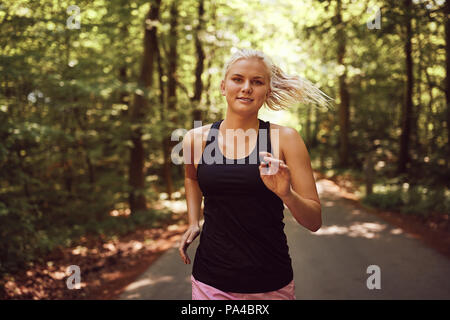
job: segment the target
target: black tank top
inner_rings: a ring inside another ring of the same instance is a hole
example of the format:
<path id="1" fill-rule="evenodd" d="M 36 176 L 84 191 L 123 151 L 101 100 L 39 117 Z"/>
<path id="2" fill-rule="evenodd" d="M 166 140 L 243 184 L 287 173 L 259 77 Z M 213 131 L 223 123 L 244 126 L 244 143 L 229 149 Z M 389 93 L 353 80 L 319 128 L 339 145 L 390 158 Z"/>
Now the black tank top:
<path id="1" fill-rule="evenodd" d="M 284 230 L 283 216 L 284 206 L 282 200 L 265 186 L 260 177 L 259 170 L 260 160 L 259 151 L 267 151 L 271 153 L 270 132 L 270 123 L 259 119 L 260 124 L 256 147 L 246 158 L 234 159 L 225 158 L 218 145 L 218 132 L 222 119 L 211 126 L 203 153 L 197 169 L 198 182 L 204 197 L 204 222 L 200 236 L 200 242 L 195 255 L 192 273 L 195 279 L 226 292 L 245 293 L 259 293 L 277 290 L 289 284 L 293 278 L 293 273 L 287 240 Z M 214 162 L 208 155 L 212 155 Z"/>

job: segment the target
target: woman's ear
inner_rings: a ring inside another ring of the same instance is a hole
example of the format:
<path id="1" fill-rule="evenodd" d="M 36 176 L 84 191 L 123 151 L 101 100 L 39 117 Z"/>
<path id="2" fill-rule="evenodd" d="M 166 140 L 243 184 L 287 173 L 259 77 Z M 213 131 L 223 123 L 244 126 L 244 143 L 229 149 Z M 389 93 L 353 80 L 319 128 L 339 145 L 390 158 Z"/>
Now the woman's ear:
<path id="1" fill-rule="evenodd" d="M 223 79 L 221 82 L 220 88 L 221 86 L 221 92 L 224 97 L 225 95 L 225 84 Z"/>

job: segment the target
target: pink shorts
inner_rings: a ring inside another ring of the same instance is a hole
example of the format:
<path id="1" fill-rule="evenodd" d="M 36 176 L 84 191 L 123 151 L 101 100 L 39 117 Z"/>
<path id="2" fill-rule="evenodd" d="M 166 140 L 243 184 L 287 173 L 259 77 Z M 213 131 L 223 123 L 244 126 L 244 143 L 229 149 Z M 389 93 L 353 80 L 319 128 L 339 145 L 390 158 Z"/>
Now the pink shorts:
<path id="1" fill-rule="evenodd" d="M 261 293 L 241 293 L 225 292 L 201 282 L 197 280 L 191 274 L 192 292 L 192 300 L 296 300 L 295 293 L 295 285 L 293 280 L 287 285 L 279 290 Z"/>

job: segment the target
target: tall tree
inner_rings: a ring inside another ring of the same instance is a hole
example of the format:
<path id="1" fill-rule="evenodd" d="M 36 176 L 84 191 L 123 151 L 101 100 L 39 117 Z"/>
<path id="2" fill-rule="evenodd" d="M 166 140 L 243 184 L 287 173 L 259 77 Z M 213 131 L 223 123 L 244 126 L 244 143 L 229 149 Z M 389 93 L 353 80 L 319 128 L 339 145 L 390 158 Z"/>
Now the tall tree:
<path id="1" fill-rule="evenodd" d="M 177 32 L 178 20 L 178 1 L 174 0 L 171 5 L 170 14 L 169 48 L 168 57 L 168 70 L 167 99 L 167 110 L 168 118 L 166 121 L 172 125 L 167 126 L 169 129 L 176 126 L 173 125 L 177 123 L 176 112 L 177 97 L 176 93 L 177 81 L 177 44 L 178 36 Z M 164 177 L 166 185 L 166 191 L 170 200 L 174 189 L 171 171 L 172 166 L 171 157 L 171 148 L 174 144 L 174 141 L 171 141 L 170 133 L 168 133 L 163 140 L 164 166 Z"/>
<path id="2" fill-rule="evenodd" d="M 199 107 L 200 102 L 203 89 L 202 74 L 203 74 L 204 66 L 205 55 L 200 37 L 201 34 L 204 30 L 204 0 L 198 0 L 198 23 L 196 28 L 195 37 L 195 44 L 197 59 L 195 74 L 194 95 L 191 100 L 194 108 L 193 113 L 193 120 L 202 120 L 202 113 Z"/>
<path id="3" fill-rule="evenodd" d="M 413 72 L 412 49 L 412 39 L 413 35 L 412 28 L 412 0 L 404 0 L 405 18 L 405 28 L 406 26 L 404 49 L 405 59 L 406 81 L 405 85 L 404 102 L 402 106 L 401 121 L 400 151 L 398 166 L 398 172 L 403 173 L 407 171 L 407 165 L 410 160 L 409 157 L 409 150 L 411 130 L 411 123 L 413 108 L 413 99 L 412 101 L 414 79 Z"/>
<path id="4" fill-rule="evenodd" d="M 346 36 L 344 28 L 345 24 L 342 18 L 342 0 L 337 0 L 336 12 L 337 44 L 337 62 L 339 67 L 342 67 L 342 71 L 339 77 L 339 95 L 340 99 L 339 110 L 339 139 L 340 143 L 339 148 L 339 165 L 344 168 L 348 163 L 348 157 L 349 115 L 350 94 L 349 93 L 347 83 L 347 67 L 344 62 L 346 51 Z"/>
<path id="5" fill-rule="evenodd" d="M 144 50 L 138 82 L 140 89 L 134 96 L 134 103 L 131 112 L 131 120 L 132 127 L 131 136 L 132 146 L 130 152 L 129 175 L 129 182 L 131 189 L 129 196 L 130 211 L 134 212 L 147 209 L 146 200 L 144 193 L 145 184 L 144 161 L 145 153 L 142 138 L 142 122 L 148 110 L 148 104 L 146 92 L 152 87 L 153 81 L 153 67 L 156 56 L 156 52 L 157 30 L 155 22 L 159 21 L 159 13 L 161 0 L 152 0 L 150 4 L 150 8 L 146 17 L 144 25 L 145 26 L 144 39 Z"/>
<path id="6" fill-rule="evenodd" d="M 444 10 L 445 32 L 445 37 L 446 59 L 446 78 L 445 82 L 446 98 L 447 132 L 447 150 L 448 154 L 447 161 L 450 156 L 450 0 L 445 1 Z"/>

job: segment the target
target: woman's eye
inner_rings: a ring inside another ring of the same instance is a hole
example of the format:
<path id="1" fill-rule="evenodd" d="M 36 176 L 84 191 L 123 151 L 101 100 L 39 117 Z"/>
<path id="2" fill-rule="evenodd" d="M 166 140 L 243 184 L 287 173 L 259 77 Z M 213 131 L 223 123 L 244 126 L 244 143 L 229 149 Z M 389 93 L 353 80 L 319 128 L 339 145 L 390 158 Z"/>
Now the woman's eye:
<path id="1" fill-rule="evenodd" d="M 256 81 L 252 81 L 253 83 L 259 85 L 263 85 L 264 83 L 258 80 L 254 80 Z M 244 81 L 243 80 L 239 78 L 234 78 L 233 81 L 240 82 Z"/>

